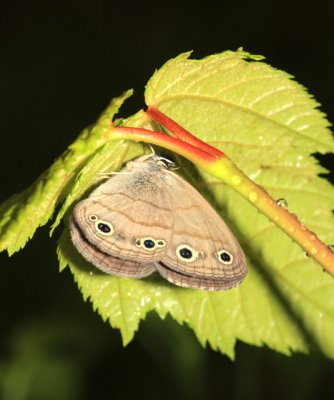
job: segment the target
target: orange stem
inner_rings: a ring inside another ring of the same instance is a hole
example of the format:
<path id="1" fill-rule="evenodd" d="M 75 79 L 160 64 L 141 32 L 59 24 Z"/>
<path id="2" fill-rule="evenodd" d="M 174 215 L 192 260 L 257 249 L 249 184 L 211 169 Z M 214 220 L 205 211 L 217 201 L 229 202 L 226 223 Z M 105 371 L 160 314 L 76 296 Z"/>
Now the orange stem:
<path id="1" fill-rule="evenodd" d="M 224 153 L 214 147 L 199 139 L 193 135 L 173 120 L 153 106 L 149 106 L 145 113 L 154 120 L 158 122 L 163 126 L 169 130 L 174 136 L 184 142 L 189 143 L 196 147 L 201 149 L 214 156 L 218 158 L 223 157 Z"/>
<path id="2" fill-rule="evenodd" d="M 184 142 L 180 139 L 169 136 L 164 133 L 138 128 L 118 126 L 111 126 L 111 129 L 108 133 L 109 137 L 113 139 L 117 138 L 132 140 L 138 142 L 142 141 L 160 146 L 168 149 L 181 155 L 193 162 L 199 165 L 203 168 L 217 159 L 206 151 L 196 147 L 192 144 Z"/>

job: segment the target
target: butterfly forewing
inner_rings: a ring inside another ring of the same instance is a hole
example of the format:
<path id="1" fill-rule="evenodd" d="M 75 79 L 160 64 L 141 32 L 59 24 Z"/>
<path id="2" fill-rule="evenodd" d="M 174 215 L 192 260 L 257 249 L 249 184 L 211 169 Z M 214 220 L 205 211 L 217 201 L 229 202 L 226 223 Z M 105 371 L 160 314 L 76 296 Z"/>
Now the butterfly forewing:
<path id="1" fill-rule="evenodd" d="M 153 263 L 144 264 L 139 262 L 117 258 L 108 254 L 104 253 L 87 241 L 75 224 L 72 218 L 70 225 L 70 229 L 72 242 L 83 257 L 88 261 L 105 273 L 114 274 L 118 276 L 141 278 L 146 277 L 153 273 L 156 269 Z"/>
<path id="2" fill-rule="evenodd" d="M 166 249 L 171 237 L 172 211 L 165 198 L 165 192 L 158 191 L 155 184 L 152 180 L 156 180 L 156 174 L 152 174 L 151 184 L 148 179 L 146 169 L 140 171 L 114 176 L 91 193 L 89 198 L 78 203 L 72 214 L 72 218 L 77 228 L 90 244 L 105 254 L 109 254 L 115 257 L 144 263 L 160 260 Z"/>

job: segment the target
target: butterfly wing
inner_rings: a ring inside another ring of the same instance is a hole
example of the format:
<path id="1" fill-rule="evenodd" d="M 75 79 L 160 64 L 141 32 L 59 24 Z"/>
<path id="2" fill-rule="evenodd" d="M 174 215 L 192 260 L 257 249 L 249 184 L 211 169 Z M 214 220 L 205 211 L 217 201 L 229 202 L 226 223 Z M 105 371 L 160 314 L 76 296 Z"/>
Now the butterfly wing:
<path id="1" fill-rule="evenodd" d="M 165 192 L 157 190 L 156 180 L 160 177 L 155 173 L 151 174 L 148 170 L 149 164 L 138 171 L 114 176 L 100 186 L 86 199 L 78 203 L 72 212 L 71 227 L 71 233 L 72 241 L 82 255 L 93 264 L 104 271 L 122 276 L 143 277 L 154 271 L 153 262 L 161 259 L 166 250 L 167 245 L 170 241 L 172 222 L 172 210 L 166 205 Z M 142 264 L 148 264 L 139 271 Z"/>
<path id="2" fill-rule="evenodd" d="M 82 234 L 81 232 L 75 224 L 73 219 L 70 220 L 70 230 L 72 242 L 83 257 L 104 272 L 107 273 L 125 277 L 143 278 L 148 276 L 155 271 L 155 267 L 153 263 L 149 263 L 145 264 L 134 261 L 126 260 L 112 256 L 99 250 L 96 246 L 92 245 Z"/>
<path id="3" fill-rule="evenodd" d="M 161 275 L 174 284 L 185 287 L 213 290 L 224 290 L 237 286 L 244 278 L 247 272 L 245 257 L 241 248 L 231 231 L 212 207 L 191 185 L 171 171 L 156 155 L 149 159 L 144 157 L 129 163 L 124 170 L 125 174 L 116 175 L 100 186 L 85 200 L 78 203 L 72 214 L 70 229 L 73 243 L 86 259 L 105 272 L 118 275 L 140 278 L 151 274 L 156 268 Z"/>
<path id="4" fill-rule="evenodd" d="M 174 215 L 171 241 L 164 256 L 156 266 L 159 273 L 169 281 L 179 286 L 212 290 L 225 290 L 237 286 L 244 278 L 247 272 L 245 256 L 238 242 L 231 231 L 222 219 L 206 200 L 187 182 L 172 172 L 166 171 L 169 175 L 172 182 L 169 201 L 172 205 Z"/>

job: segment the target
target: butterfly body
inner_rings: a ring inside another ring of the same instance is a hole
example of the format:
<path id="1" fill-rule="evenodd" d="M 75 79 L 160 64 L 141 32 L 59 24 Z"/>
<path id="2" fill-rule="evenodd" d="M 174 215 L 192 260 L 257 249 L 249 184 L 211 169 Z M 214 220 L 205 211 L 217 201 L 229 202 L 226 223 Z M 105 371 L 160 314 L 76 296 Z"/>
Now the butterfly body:
<path id="1" fill-rule="evenodd" d="M 142 157 L 127 164 L 121 174 L 117 174 L 95 189 L 88 198 L 79 202 L 73 210 L 70 225 L 72 242 L 81 254 L 94 265 L 107 273 L 126 277 L 143 278 L 156 271 L 169 281 L 179 286 L 212 290 L 224 290 L 237 286 L 244 278 L 247 272 L 245 257 L 239 244 L 225 223 L 212 207 L 190 184 L 169 169 L 171 162 L 159 156 L 152 155 Z"/>

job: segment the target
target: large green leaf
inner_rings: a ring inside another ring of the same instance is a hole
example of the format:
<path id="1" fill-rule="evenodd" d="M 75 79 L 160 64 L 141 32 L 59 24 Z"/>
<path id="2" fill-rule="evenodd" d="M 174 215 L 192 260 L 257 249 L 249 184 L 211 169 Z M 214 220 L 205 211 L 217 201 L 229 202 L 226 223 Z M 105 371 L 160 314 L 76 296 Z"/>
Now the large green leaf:
<path id="1" fill-rule="evenodd" d="M 39 177 L 34 184 L 21 193 L 14 195 L 0 205 L 0 251 L 7 250 L 8 254 L 10 255 L 24 247 L 27 241 L 31 238 L 38 227 L 45 225 L 52 216 L 55 208 L 64 198 L 67 195 L 68 189 L 73 183 L 77 173 L 97 149 L 99 149 L 105 142 L 105 133 L 108 129 L 111 121 L 125 99 L 132 95 L 132 91 L 128 91 L 122 96 L 113 100 L 94 126 L 86 129 L 82 132 L 74 143 L 56 160 L 54 164 Z"/>
<path id="2" fill-rule="evenodd" d="M 253 207 L 230 188 L 198 171 L 182 168 L 193 180 L 195 185 L 210 199 L 234 231 L 245 251 L 249 266 L 249 273 L 241 287 L 225 292 L 209 292 L 178 288 L 167 283 L 157 276 L 143 280 L 124 279 L 105 275 L 83 260 L 71 244 L 66 227 L 59 242 L 58 252 L 61 268 L 69 265 L 85 299 L 90 299 L 102 318 L 121 330 L 124 343 L 129 342 L 148 311 L 155 310 L 163 319 L 168 312 L 180 323 L 186 323 L 192 328 L 203 346 L 206 342 L 233 358 L 236 339 L 259 346 L 266 345 L 288 355 L 291 351 L 307 351 L 317 346 L 329 357 L 334 357 L 334 279 L 303 254 L 300 248 Z M 333 152 L 333 140 L 325 117 L 316 109 L 317 103 L 290 76 L 259 61 L 261 58 L 239 51 L 219 54 L 200 60 L 190 60 L 188 54 L 183 54 L 167 63 L 153 75 L 146 88 L 146 104 L 155 106 L 200 138 L 223 150 L 244 172 L 261 185 L 275 198 L 285 198 L 293 212 L 326 243 L 334 242 L 334 222 L 331 210 L 334 191 L 329 182 L 317 174 L 325 172 L 311 155 L 315 152 Z M 112 171 L 125 161 L 142 153 L 144 149 L 136 143 L 106 143 L 87 163 L 68 196 L 60 217 L 74 201 L 95 184 L 97 171 Z M 121 124 L 141 126 L 141 118 L 135 116 Z"/>

